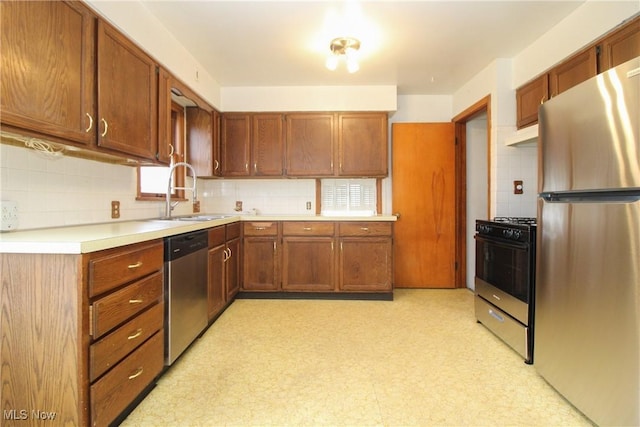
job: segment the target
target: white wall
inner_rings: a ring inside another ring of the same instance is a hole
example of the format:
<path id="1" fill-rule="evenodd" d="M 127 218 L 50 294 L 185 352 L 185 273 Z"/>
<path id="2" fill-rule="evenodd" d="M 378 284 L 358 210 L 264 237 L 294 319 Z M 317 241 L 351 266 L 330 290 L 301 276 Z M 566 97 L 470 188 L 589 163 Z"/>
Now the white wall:
<path id="1" fill-rule="evenodd" d="M 293 86 L 281 87 L 226 87 L 221 89 L 222 111 L 363 111 L 395 111 L 397 107 L 397 86 L 386 86 L 330 86 L 308 87 Z"/>

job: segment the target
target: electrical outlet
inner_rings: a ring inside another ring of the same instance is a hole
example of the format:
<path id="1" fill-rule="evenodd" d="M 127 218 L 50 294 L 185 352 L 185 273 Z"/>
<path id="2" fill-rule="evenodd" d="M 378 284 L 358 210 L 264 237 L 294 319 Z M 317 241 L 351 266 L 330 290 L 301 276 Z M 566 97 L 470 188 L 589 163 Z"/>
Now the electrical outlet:
<path id="1" fill-rule="evenodd" d="M 514 194 L 523 194 L 523 181 L 521 180 L 514 180 Z"/>
<path id="2" fill-rule="evenodd" d="M 235 204 L 235 211 L 240 212 L 243 210 L 243 202 L 241 201 L 236 201 Z"/>
<path id="3" fill-rule="evenodd" d="M 199 213 L 200 211 L 200 201 L 194 201 L 193 204 L 193 213 Z"/>
<path id="4" fill-rule="evenodd" d="M 1 214 L 0 219 L 0 231 L 8 231 L 17 229 L 18 225 L 18 211 L 16 202 L 12 201 L 6 201 L 2 200 L 4 201 L 0 201 Z"/>
<path id="5" fill-rule="evenodd" d="M 120 202 L 118 201 L 112 201 L 111 204 L 111 218 L 114 219 L 120 218 Z"/>
<path id="6" fill-rule="evenodd" d="M 309 201 L 307 202 L 306 203 L 306 210 L 311 210 L 312 206 L 311 202 Z"/>

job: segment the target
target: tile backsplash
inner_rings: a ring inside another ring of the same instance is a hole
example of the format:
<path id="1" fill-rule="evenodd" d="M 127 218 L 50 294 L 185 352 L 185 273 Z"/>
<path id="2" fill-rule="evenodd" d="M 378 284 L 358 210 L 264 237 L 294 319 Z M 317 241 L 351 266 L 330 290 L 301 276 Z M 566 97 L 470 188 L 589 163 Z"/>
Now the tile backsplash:
<path id="1" fill-rule="evenodd" d="M 165 207 L 164 202 L 136 201 L 137 181 L 136 167 L 117 165 L 65 156 L 52 160 L 33 150 L 0 143 L 0 199 L 16 202 L 18 210 L 18 229 L 27 229 L 93 223 L 134 220 L 163 216 Z M 310 179 L 247 180 L 199 179 L 198 190 L 202 212 L 217 213 L 234 213 L 235 201 L 243 201 L 243 210 L 248 211 L 255 208 L 261 213 L 294 214 L 315 214 L 315 181 Z M 191 214 L 191 202 L 182 202 L 175 208 L 174 215 Z M 117 220 L 111 219 L 111 203 L 114 199 L 120 202 L 121 217 Z M 307 202 L 311 202 L 311 210 L 306 210 Z"/>

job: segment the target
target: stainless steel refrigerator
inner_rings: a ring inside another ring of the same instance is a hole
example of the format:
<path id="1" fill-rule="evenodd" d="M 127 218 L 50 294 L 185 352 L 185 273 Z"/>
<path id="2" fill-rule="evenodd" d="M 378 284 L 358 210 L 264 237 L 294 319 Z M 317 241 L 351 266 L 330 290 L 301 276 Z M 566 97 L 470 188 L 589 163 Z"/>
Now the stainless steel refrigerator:
<path id="1" fill-rule="evenodd" d="M 537 370 L 557 391 L 594 422 L 600 425 L 640 425 L 640 125 L 640 57 L 580 84 L 545 103 L 539 110 L 540 152 L 537 249 L 534 364 Z"/>

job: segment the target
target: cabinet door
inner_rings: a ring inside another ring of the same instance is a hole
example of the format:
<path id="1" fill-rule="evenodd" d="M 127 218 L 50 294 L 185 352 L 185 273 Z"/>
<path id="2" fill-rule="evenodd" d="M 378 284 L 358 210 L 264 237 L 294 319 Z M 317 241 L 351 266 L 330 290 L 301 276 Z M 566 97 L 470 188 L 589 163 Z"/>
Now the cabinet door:
<path id="1" fill-rule="evenodd" d="M 334 237 L 283 237 L 282 289 L 289 291 L 335 291 L 335 270 Z"/>
<path id="2" fill-rule="evenodd" d="M 595 46 L 588 49 L 570 58 L 552 69 L 549 73 L 549 81 L 551 97 L 556 96 L 572 87 L 589 79 L 597 74 L 597 56 Z"/>
<path id="3" fill-rule="evenodd" d="M 80 2 L 46 1 L 37 2 L 21 1 L 1 1 L 0 6 L 0 25 L 1 29 L 0 54 L 0 120 L 4 124 L 87 145 L 95 143 L 96 133 L 95 101 L 94 44 L 95 15 Z"/>
<path id="4" fill-rule="evenodd" d="M 279 290 L 278 275 L 278 271 L 279 263 L 276 237 L 245 237 L 243 243 L 243 290 L 247 291 L 266 290 Z"/>
<path id="5" fill-rule="evenodd" d="M 252 117 L 252 135 L 251 139 L 252 161 L 252 169 L 251 174 L 258 176 L 279 176 L 283 175 L 283 146 L 284 148 L 283 117 L 281 114 L 254 114 Z"/>
<path id="6" fill-rule="evenodd" d="M 601 52 L 599 60 L 599 72 L 602 72 L 621 64 L 640 55 L 640 15 L 632 21 L 620 29 L 605 38 L 601 44 Z"/>
<path id="7" fill-rule="evenodd" d="M 332 176 L 334 172 L 333 160 L 334 156 L 335 137 L 334 114 L 291 114 L 286 116 L 286 175 L 291 176 Z"/>
<path id="8" fill-rule="evenodd" d="M 208 177 L 213 175 L 214 168 L 212 154 L 213 156 L 213 125 L 211 113 L 198 107 L 187 107 L 186 110 L 187 155 L 188 161 L 194 168 L 198 176 Z"/>
<path id="9" fill-rule="evenodd" d="M 392 288 L 392 238 L 384 237 L 359 238 L 355 237 L 345 237 L 340 239 L 340 263 L 339 267 L 340 273 L 339 288 L 343 291 L 385 291 L 390 292 Z"/>
<path id="10" fill-rule="evenodd" d="M 239 237 L 228 241 L 227 244 L 227 251 L 228 255 L 226 259 L 225 271 L 226 273 L 225 281 L 226 297 L 226 301 L 229 301 L 235 297 L 239 290 L 240 284 L 240 269 L 241 241 Z"/>
<path id="11" fill-rule="evenodd" d="M 225 275 L 225 261 L 226 257 L 225 246 L 224 244 L 209 250 L 208 255 L 208 317 L 211 321 L 222 309 L 226 302 Z"/>
<path id="12" fill-rule="evenodd" d="M 171 98 L 172 76 L 164 69 L 160 67 L 158 77 L 158 144 L 156 157 L 159 162 L 165 164 L 169 164 L 172 153 L 173 155 L 172 138 L 171 107 Z"/>
<path id="13" fill-rule="evenodd" d="M 338 118 L 338 140 L 339 176 L 352 176 L 383 177 L 388 175 L 388 170 L 387 117 L 386 113 L 351 113 L 347 114 L 340 114 Z"/>
<path id="14" fill-rule="evenodd" d="M 213 163 L 213 176 L 222 176 L 221 163 L 221 129 L 220 131 L 221 123 L 221 115 L 218 111 L 214 109 L 212 113 L 213 137 L 212 149 Z"/>
<path id="15" fill-rule="evenodd" d="M 223 114 L 221 121 L 221 149 L 222 171 L 222 176 L 248 176 L 249 174 L 251 124 L 250 115 L 246 114 Z"/>
<path id="16" fill-rule="evenodd" d="M 549 89 L 548 84 L 549 79 L 548 74 L 544 74 L 534 80 L 524 85 L 516 90 L 517 114 L 517 128 L 520 129 L 534 124 L 538 122 L 538 111 L 539 107 L 544 101 L 548 100 Z"/>
<path id="17" fill-rule="evenodd" d="M 156 64 L 151 58 L 115 29 L 103 21 L 98 19 L 98 53 L 97 57 L 98 99 L 98 144 L 102 147 L 145 159 L 155 160 L 157 148 L 157 81 Z"/>

